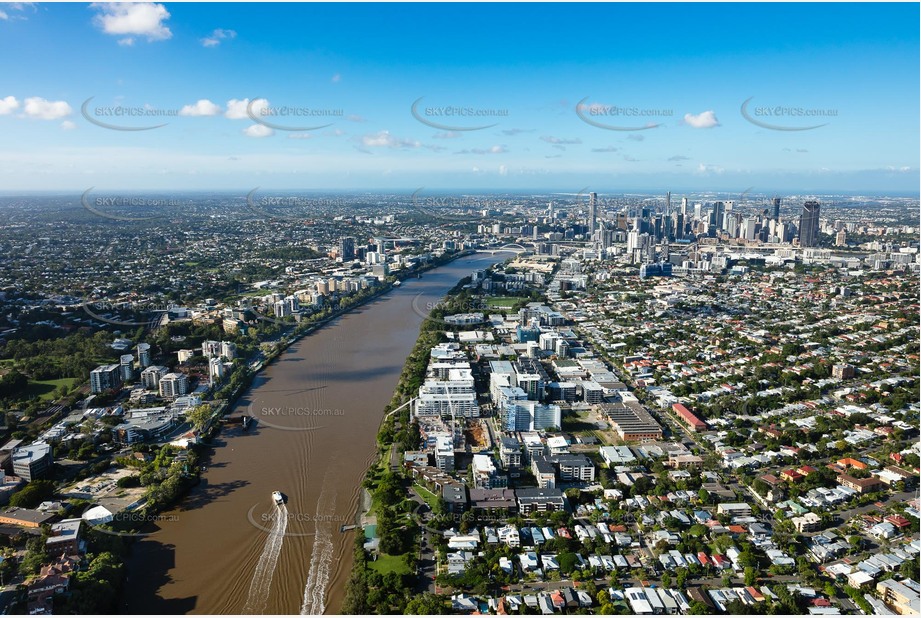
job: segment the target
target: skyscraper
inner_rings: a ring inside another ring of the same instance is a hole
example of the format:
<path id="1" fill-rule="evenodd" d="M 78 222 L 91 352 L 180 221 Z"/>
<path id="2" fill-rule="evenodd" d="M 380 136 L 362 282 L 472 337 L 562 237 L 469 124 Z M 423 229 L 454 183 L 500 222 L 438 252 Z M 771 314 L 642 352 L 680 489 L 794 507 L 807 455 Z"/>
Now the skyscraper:
<path id="1" fill-rule="evenodd" d="M 772 206 L 773 208 L 772 213 L 772 217 L 775 221 L 779 220 L 779 216 L 781 201 L 781 197 L 772 197 Z"/>
<path id="2" fill-rule="evenodd" d="M 342 237 L 340 241 L 339 253 L 343 261 L 349 261 L 355 259 L 355 239 L 352 237 Z"/>
<path id="3" fill-rule="evenodd" d="M 711 214 L 711 220 L 710 222 L 717 230 L 724 229 L 724 218 L 726 211 L 725 202 L 719 201 L 714 204 L 715 205 Z"/>
<path id="4" fill-rule="evenodd" d="M 818 245 L 820 205 L 817 201 L 808 201 L 804 203 L 799 226 L 799 243 L 801 247 L 814 247 Z"/>
<path id="5" fill-rule="evenodd" d="M 589 195 L 588 229 L 590 235 L 595 233 L 596 228 L 597 212 L 597 193 L 591 192 Z"/>

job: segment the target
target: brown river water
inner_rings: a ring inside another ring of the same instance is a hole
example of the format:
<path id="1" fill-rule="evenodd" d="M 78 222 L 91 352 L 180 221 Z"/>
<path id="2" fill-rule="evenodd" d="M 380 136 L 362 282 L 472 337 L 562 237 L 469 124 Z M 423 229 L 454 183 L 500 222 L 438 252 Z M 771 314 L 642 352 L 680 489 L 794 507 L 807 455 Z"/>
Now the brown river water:
<path id="1" fill-rule="evenodd" d="M 401 287 L 341 317 L 292 345 L 257 377 L 234 411 L 254 414 L 260 421 L 246 433 L 240 427 L 225 427 L 216 439 L 200 484 L 156 525 L 156 531 L 133 545 L 122 612 L 142 614 L 238 614 L 243 613 L 304 614 L 338 613 L 352 561 L 353 532 L 339 532 L 342 524 L 353 524 L 359 507 L 362 480 L 376 453 L 376 436 L 385 406 L 389 403 L 405 361 L 416 340 L 424 314 L 463 277 L 508 255 L 476 254 L 425 273 L 421 279 L 406 280 Z M 276 507 L 270 498 L 274 489 L 287 496 L 286 506 Z"/>

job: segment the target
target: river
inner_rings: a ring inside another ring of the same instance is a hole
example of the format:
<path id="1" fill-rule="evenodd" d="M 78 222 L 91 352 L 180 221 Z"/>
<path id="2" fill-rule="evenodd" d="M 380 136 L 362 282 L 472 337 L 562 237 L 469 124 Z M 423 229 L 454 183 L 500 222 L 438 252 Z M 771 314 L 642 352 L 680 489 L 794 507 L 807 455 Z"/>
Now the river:
<path id="1" fill-rule="evenodd" d="M 353 523 L 360 499 L 360 483 L 376 452 L 376 436 L 385 406 L 389 403 L 405 361 L 416 340 L 424 313 L 464 276 L 505 258 L 501 255 L 476 254 L 442 266 L 341 317 L 299 341 L 257 375 L 249 391 L 237 402 L 236 411 L 248 410 L 260 419 L 253 429 L 224 428 L 215 440 L 202 481 L 178 507 L 156 524 L 156 531 L 133 545 L 122 612 L 142 614 L 234 614 L 247 613 L 302 614 L 338 613 L 352 561 L 353 532 L 340 533 L 340 525 Z M 284 493 L 288 503 L 277 508 L 269 496 L 274 489 Z"/>

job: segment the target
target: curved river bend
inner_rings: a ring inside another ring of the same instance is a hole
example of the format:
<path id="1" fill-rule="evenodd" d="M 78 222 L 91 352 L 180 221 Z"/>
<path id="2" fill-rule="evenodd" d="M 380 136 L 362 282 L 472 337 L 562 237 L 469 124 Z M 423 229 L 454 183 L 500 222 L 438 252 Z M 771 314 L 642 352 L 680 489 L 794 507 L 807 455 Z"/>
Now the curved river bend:
<path id="1" fill-rule="evenodd" d="M 504 257 L 477 253 L 430 271 L 298 341 L 256 377 L 251 388 L 238 402 L 236 411 L 250 410 L 260 420 L 248 433 L 239 428 L 225 428 L 217 438 L 200 485 L 158 525 L 158 531 L 133 546 L 122 612 L 142 614 L 237 614 L 241 613 L 314 614 L 339 612 L 352 559 L 353 532 L 339 533 L 341 524 L 352 523 L 359 505 L 361 481 L 376 452 L 376 436 L 385 406 L 389 403 L 404 363 L 418 336 L 422 315 L 463 277 Z M 288 497 L 287 505 L 276 508 L 269 495 L 277 488 Z"/>

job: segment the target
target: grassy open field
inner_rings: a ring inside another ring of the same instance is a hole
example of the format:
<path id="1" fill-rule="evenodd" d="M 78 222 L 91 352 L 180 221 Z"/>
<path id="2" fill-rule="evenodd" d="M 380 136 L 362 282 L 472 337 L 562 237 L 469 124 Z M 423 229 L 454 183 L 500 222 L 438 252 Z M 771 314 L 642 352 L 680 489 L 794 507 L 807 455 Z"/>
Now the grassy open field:
<path id="1" fill-rule="evenodd" d="M 59 386 L 64 385 L 69 391 L 79 379 L 76 378 L 60 378 L 62 379 L 44 380 L 30 380 L 27 387 L 26 393 L 29 398 L 37 396 L 43 400 L 48 400 L 52 399 L 53 393 Z"/>
<path id="2" fill-rule="evenodd" d="M 393 572 L 401 575 L 410 573 L 410 570 L 405 561 L 404 555 L 400 555 L 394 556 L 386 554 L 380 553 L 377 559 L 368 563 L 368 567 L 382 574 Z"/>
<path id="3" fill-rule="evenodd" d="M 487 303 L 490 308 L 512 308 L 515 304 L 515 303 L 523 299 L 516 297 L 491 297 L 487 299 Z"/>

